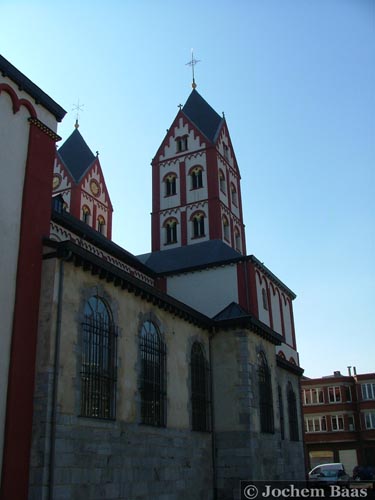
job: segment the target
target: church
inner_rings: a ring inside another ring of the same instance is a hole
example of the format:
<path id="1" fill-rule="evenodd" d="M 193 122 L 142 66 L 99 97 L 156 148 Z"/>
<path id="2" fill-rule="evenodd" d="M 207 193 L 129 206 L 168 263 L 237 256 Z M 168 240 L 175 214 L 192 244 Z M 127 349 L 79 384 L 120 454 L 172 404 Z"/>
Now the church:
<path id="1" fill-rule="evenodd" d="M 6 60 L 1 58 L 0 100 L 1 120 L 9 131 L 0 138 L 1 151 L 6 151 L 4 166 L 14 178 L 18 212 L 7 215 L 14 218 L 8 229 L 19 252 L 3 253 L 11 262 L 3 266 L 7 282 L 0 283 L 0 293 L 5 296 L 5 287 L 12 292 L 8 299 L 6 333 L 2 340 L 1 355 L 8 372 L 2 381 L 1 420 L 2 481 L 0 498 L 38 499 L 225 500 L 241 498 L 241 480 L 305 479 L 300 389 L 301 376 L 293 316 L 294 293 L 254 255 L 247 255 L 240 173 L 225 117 L 218 114 L 198 92 L 195 85 L 162 139 L 152 161 L 151 250 L 136 256 L 112 241 L 112 204 L 105 178 L 105 170 L 77 127 L 56 150 L 57 125 L 66 112 Z M 14 143 L 23 137 L 23 153 L 14 158 Z"/>

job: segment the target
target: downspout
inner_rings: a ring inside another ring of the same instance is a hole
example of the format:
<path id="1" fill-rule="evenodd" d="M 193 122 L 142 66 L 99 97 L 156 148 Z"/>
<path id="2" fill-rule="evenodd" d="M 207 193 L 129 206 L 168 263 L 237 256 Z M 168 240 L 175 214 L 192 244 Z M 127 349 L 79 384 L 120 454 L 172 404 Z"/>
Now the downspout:
<path id="1" fill-rule="evenodd" d="M 215 422 L 214 403 L 213 380 L 213 374 L 212 351 L 212 338 L 216 332 L 213 326 L 212 331 L 209 336 L 209 364 L 210 368 L 209 373 L 210 393 L 211 397 L 211 413 L 210 411 L 211 429 L 212 464 L 213 478 L 213 500 L 217 500 L 217 477 L 216 454 L 216 443 Z"/>
<path id="2" fill-rule="evenodd" d="M 58 384 L 59 378 L 60 345 L 61 341 L 62 309 L 63 281 L 64 283 L 64 261 L 68 259 L 70 255 L 70 252 L 60 260 L 59 273 L 58 293 L 57 300 L 57 310 L 55 334 L 54 359 L 53 379 L 52 396 L 51 421 L 50 442 L 49 467 L 48 482 L 48 499 L 53 500 L 54 487 L 56 446 L 55 447 L 56 439 L 56 429 L 57 407 Z"/>

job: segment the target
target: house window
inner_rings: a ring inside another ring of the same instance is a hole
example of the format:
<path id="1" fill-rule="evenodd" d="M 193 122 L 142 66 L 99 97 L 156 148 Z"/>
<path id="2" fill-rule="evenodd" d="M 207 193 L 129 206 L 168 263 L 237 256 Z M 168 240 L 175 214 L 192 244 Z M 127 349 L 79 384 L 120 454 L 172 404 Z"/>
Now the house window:
<path id="1" fill-rule="evenodd" d="M 209 412 L 209 376 L 208 365 L 201 344 L 195 342 L 192 347 L 191 352 L 191 392 L 192 414 L 192 429 L 195 431 L 209 431 L 210 427 Z"/>
<path id="2" fill-rule="evenodd" d="M 177 153 L 185 151 L 188 149 L 188 136 L 182 136 L 184 137 L 180 137 L 176 138 L 176 151 Z"/>
<path id="3" fill-rule="evenodd" d="M 260 424 L 261 432 L 268 433 L 274 433 L 274 428 L 273 401 L 272 396 L 272 388 L 270 371 L 267 362 L 266 358 L 263 352 L 259 352 L 257 357 L 258 359 L 258 378 L 259 398 L 260 420 Z"/>
<path id="4" fill-rule="evenodd" d="M 329 401 L 330 403 L 341 402 L 341 393 L 340 388 L 339 386 L 335 386 L 333 387 L 329 387 L 328 390 Z"/>
<path id="5" fill-rule="evenodd" d="M 203 176 L 202 171 L 203 171 L 202 167 L 197 167 L 193 168 L 190 173 L 191 179 L 191 189 L 198 189 L 203 187 Z"/>
<path id="6" fill-rule="evenodd" d="M 166 237 L 165 242 L 165 244 L 172 244 L 177 242 L 177 223 L 176 219 L 169 219 L 164 223 Z"/>
<path id="7" fill-rule="evenodd" d="M 281 439 L 284 440 L 285 436 L 285 430 L 284 415 L 283 400 L 282 395 L 282 391 L 280 385 L 278 387 L 278 399 L 279 409 L 280 421 L 280 425 Z"/>
<path id="8" fill-rule="evenodd" d="M 268 301 L 267 292 L 265 288 L 262 288 L 262 298 L 263 308 L 266 310 L 268 310 Z"/>
<path id="9" fill-rule="evenodd" d="M 343 416 L 337 415 L 333 415 L 335 416 L 331 416 L 331 426 L 333 431 L 345 430 L 344 429 L 344 421 Z"/>
<path id="10" fill-rule="evenodd" d="M 299 441 L 299 435 L 298 416 L 297 409 L 296 396 L 291 383 L 288 382 L 287 392 L 288 408 L 289 430 L 290 438 L 291 441 Z"/>
<path id="11" fill-rule="evenodd" d="M 362 399 L 366 400 L 370 400 L 375 399 L 375 384 L 373 383 L 364 383 L 366 384 L 361 384 Z"/>
<path id="12" fill-rule="evenodd" d="M 366 412 L 365 415 L 365 423 L 366 429 L 375 429 L 375 412 Z"/>
<path id="13" fill-rule="evenodd" d="M 228 241 L 228 242 L 230 241 L 230 237 L 229 222 L 227 217 L 225 216 L 224 215 L 222 221 L 223 227 L 223 231 L 224 239 Z"/>
<path id="14" fill-rule="evenodd" d="M 345 386 L 344 388 L 346 397 L 346 401 L 349 402 L 351 402 L 352 401 L 351 388 L 350 386 Z"/>
<path id="15" fill-rule="evenodd" d="M 324 393 L 323 388 L 313 388 L 311 389 L 304 389 L 303 392 L 303 402 L 305 405 L 320 404 L 324 403 Z"/>
<path id="16" fill-rule="evenodd" d="M 221 191 L 225 194 L 226 192 L 226 182 L 224 174 L 221 169 L 219 172 L 219 186 Z"/>
<path id="17" fill-rule="evenodd" d="M 90 208 L 89 210 L 88 206 L 84 205 L 82 208 L 82 221 L 87 224 L 89 224 L 90 220 Z"/>
<path id="18" fill-rule="evenodd" d="M 193 231 L 193 238 L 197 238 L 204 237 L 205 235 L 205 224 L 204 222 L 205 218 L 204 213 L 201 212 L 196 214 L 192 217 Z"/>
<path id="19" fill-rule="evenodd" d="M 113 322 L 111 311 L 104 301 L 97 296 L 93 296 L 86 303 L 84 310 L 84 319 L 82 323 L 82 347 L 81 368 L 80 372 L 81 380 L 81 416 L 109 419 L 115 419 L 116 399 L 116 348 L 118 331 Z"/>
<path id="20" fill-rule="evenodd" d="M 98 219 L 98 231 L 100 234 L 104 234 L 105 224 L 105 220 L 103 216 L 99 216 Z"/>
<path id="21" fill-rule="evenodd" d="M 141 406 L 141 422 L 148 425 L 161 426 L 165 426 L 165 399 L 166 395 L 165 388 L 165 346 L 158 330 L 152 321 L 147 321 L 143 324 L 140 336 L 140 347 L 141 369 L 140 384 Z"/>
<path id="22" fill-rule="evenodd" d="M 164 181 L 165 185 L 165 196 L 172 196 L 176 194 L 176 177 L 178 177 L 174 174 L 168 174 L 170 175 L 166 176 Z"/>
<path id="23" fill-rule="evenodd" d="M 232 182 L 231 185 L 231 196 L 232 202 L 234 206 L 238 206 L 238 202 L 237 191 L 235 186 Z"/>
<path id="24" fill-rule="evenodd" d="M 353 415 L 348 415 L 348 430 L 350 431 L 354 431 L 355 429 L 355 420 Z"/>
<path id="25" fill-rule="evenodd" d="M 327 431 L 326 417 L 324 416 L 316 416 L 318 417 L 305 418 L 304 423 L 305 421 L 305 430 L 307 433 L 318 432 L 323 432 Z"/>

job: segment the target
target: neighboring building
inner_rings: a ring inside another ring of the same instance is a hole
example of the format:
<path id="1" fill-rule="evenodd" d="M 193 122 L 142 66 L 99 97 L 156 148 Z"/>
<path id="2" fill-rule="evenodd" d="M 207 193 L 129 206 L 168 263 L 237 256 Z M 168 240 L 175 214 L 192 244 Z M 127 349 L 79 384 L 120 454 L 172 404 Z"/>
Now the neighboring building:
<path id="1" fill-rule="evenodd" d="M 2 491 L 8 492 L 7 499 L 25 498 L 17 493 L 27 491 L 32 419 L 35 365 L 42 258 L 42 238 L 49 234 L 52 171 L 55 154 L 55 142 L 60 139 L 56 134 L 57 124 L 66 113 L 62 108 L 4 58 L 0 55 L 0 164 L 2 179 L 0 186 L 0 222 L 1 228 L 0 293 L 0 469 L 3 461 L 1 479 Z"/>
<path id="2" fill-rule="evenodd" d="M 304 479 L 300 378 L 303 371 L 299 366 L 292 307 L 295 294 L 254 256 L 246 256 L 239 170 L 225 122 L 194 89 L 178 113 L 153 162 L 152 252 L 136 257 L 110 240 L 112 207 L 99 161 L 76 129 L 49 162 L 49 183 L 41 184 L 37 196 L 53 197 L 50 230 L 39 235 L 39 245 L 44 244 L 38 328 L 35 391 L 27 387 L 34 404 L 28 499 L 66 498 L 83 499 L 212 499 L 227 500 L 239 497 L 240 479 Z M 14 484 L 6 483 L 1 499 L 25 500 L 25 477 L 13 469 Z M 3 471 L 8 466 L 5 453 Z M 101 215 L 105 224 L 97 224 Z"/>
<path id="3" fill-rule="evenodd" d="M 346 377 L 338 371 L 330 376 L 313 379 L 304 378 L 301 380 L 305 435 L 306 457 L 310 468 L 325 462 L 343 462 L 350 475 L 355 465 L 375 466 L 375 373 L 357 374 L 355 368 L 352 376 L 350 366 Z"/>

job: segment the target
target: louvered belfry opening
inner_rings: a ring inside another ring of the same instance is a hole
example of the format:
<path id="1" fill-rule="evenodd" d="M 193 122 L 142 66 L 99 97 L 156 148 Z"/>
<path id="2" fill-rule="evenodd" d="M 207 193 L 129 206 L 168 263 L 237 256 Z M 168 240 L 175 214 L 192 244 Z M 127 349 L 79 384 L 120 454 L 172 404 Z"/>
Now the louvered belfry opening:
<path id="1" fill-rule="evenodd" d="M 141 373 L 140 382 L 141 404 L 141 422 L 148 425 L 159 426 L 165 426 L 166 421 L 165 408 L 166 391 L 165 388 L 165 345 L 156 326 L 150 321 L 146 321 L 142 327 L 140 338 Z"/>
<path id="2" fill-rule="evenodd" d="M 116 364 L 118 327 L 113 322 L 111 312 L 109 308 L 102 299 L 97 296 L 93 296 L 86 303 L 84 313 L 84 319 L 82 323 L 81 393 L 81 416 L 108 419 L 115 419 L 116 413 L 116 396 L 117 368 Z"/>
<path id="3" fill-rule="evenodd" d="M 192 429 L 196 431 L 210 431 L 210 410 L 209 387 L 209 371 L 202 347 L 198 342 L 194 342 L 191 351 L 191 393 L 192 415 Z"/>

